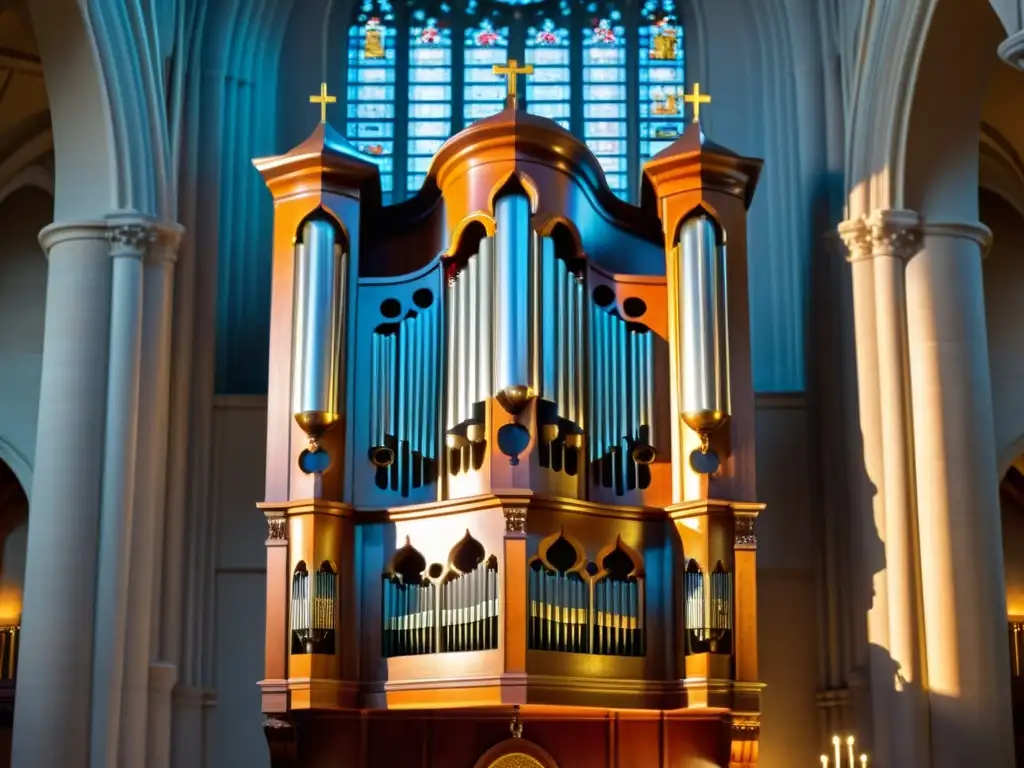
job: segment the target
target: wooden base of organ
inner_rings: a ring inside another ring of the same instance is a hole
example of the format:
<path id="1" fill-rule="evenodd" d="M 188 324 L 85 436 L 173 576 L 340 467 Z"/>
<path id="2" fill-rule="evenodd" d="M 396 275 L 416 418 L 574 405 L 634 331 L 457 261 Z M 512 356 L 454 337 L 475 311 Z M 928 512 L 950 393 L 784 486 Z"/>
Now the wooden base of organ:
<path id="1" fill-rule="evenodd" d="M 514 739 L 509 731 L 517 712 L 510 706 L 470 709 L 293 713 L 286 719 L 269 719 L 265 725 L 274 768 L 363 768 L 369 766 L 403 768 L 489 768 L 496 764 L 502 768 L 671 768 L 745 768 L 756 764 L 756 726 L 737 723 L 732 714 L 711 710 L 621 710 L 527 705 L 520 708 L 521 738 Z M 499 762 L 502 755 L 537 753 L 536 763 Z"/>

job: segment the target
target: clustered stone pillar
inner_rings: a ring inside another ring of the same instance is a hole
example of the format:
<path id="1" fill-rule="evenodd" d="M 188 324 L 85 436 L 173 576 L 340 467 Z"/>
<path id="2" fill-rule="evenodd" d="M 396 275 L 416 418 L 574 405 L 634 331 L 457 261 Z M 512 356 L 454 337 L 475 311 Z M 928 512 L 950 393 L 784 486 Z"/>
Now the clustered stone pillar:
<path id="1" fill-rule="evenodd" d="M 973 765 L 1014 765 L 1009 655 L 996 452 L 981 261 L 992 235 L 985 226 L 976 224 L 925 224 L 923 249 L 907 266 L 907 296 L 911 376 L 913 380 L 918 514 L 925 634 L 931 719 L 933 768 Z"/>
<path id="2" fill-rule="evenodd" d="M 860 498 L 862 566 L 851 578 L 872 579 L 874 602 L 868 609 L 869 656 L 873 725 L 870 743 L 879 768 L 919 765 L 1012 764 L 1006 616 L 991 397 L 980 264 L 983 227 L 958 225 L 923 225 L 912 211 L 878 211 L 867 217 L 843 223 L 839 229 L 849 249 L 853 281 L 860 417 L 869 498 Z"/>
<path id="3" fill-rule="evenodd" d="M 173 258 L 181 228 L 129 210 L 98 221 L 50 225 L 39 235 L 49 262 L 38 444 L 28 539 L 18 692 L 12 750 L 13 765 L 87 766 L 146 763 L 146 704 L 154 687 L 167 687 L 160 674 L 151 680 L 151 608 L 153 601 L 154 536 L 162 524 L 163 462 L 166 434 L 168 360 Z M 140 423 L 145 446 L 138 446 Z"/>

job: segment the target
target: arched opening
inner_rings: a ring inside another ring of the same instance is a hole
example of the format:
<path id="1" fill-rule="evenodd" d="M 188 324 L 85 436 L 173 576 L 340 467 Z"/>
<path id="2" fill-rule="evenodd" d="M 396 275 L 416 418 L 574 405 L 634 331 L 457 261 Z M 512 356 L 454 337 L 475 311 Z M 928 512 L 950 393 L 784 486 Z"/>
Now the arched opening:
<path id="1" fill-rule="evenodd" d="M 15 688 L 26 555 L 29 504 L 27 494 L 13 469 L 6 462 L 0 461 L 0 767 L 5 768 L 9 765 L 15 695 Z"/>

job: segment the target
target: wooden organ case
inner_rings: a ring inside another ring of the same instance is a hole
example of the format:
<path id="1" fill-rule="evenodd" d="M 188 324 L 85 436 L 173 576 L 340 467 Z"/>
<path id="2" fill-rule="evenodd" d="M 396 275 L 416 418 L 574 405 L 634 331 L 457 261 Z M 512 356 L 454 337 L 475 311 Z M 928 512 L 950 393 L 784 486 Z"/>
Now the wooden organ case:
<path id="1" fill-rule="evenodd" d="M 761 164 L 705 142 L 698 124 L 646 165 L 641 206 L 626 204 L 610 193 L 597 162 L 586 146 L 555 123 L 512 106 L 450 139 L 436 155 L 422 192 L 406 203 L 382 208 L 378 172 L 326 123 L 287 155 L 255 161 L 275 201 L 266 499 L 260 506 L 268 521 L 266 661 L 261 690 L 266 732 L 274 766 L 607 766 L 756 766 L 759 719 L 756 606 L 754 440 L 744 222 Z"/>

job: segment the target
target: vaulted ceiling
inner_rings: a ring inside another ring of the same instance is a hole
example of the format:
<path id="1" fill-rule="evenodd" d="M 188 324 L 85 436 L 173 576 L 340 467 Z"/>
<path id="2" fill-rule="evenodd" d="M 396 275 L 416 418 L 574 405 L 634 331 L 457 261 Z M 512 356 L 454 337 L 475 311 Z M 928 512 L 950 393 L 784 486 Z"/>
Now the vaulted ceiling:
<path id="1" fill-rule="evenodd" d="M 0 168 L 8 173 L 17 172 L 21 168 L 3 167 L 4 161 L 21 155 L 19 165 L 35 161 L 39 156 L 40 150 L 48 141 L 49 116 L 48 101 L 38 50 L 24 0 L 0 0 Z M 0 178 L 0 188 L 6 181 Z"/>

